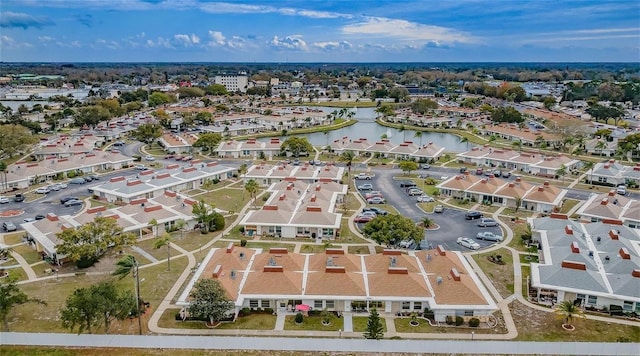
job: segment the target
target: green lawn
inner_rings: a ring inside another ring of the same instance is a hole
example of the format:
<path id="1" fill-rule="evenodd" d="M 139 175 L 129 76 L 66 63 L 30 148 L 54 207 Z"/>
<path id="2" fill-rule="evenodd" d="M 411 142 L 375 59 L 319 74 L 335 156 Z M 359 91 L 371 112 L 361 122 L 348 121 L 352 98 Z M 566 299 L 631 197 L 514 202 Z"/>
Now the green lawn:
<path id="1" fill-rule="evenodd" d="M 255 330 L 273 330 L 275 327 L 277 317 L 274 315 L 264 313 L 266 314 L 253 314 L 246 316 L 238 317 L 235 322 L 229 323 L 223 323 L 218 326 L 217 329 L 232 329 Z"/>
<path id="2" fill-rule="evenodd" d="M 402 333 L 437 333 L 444 332 L 443 329 L 445 328 L 434 327 L 430 326 L 427 320 L 422 319 L 418 318 L 419 326 L 414 326 L 410 325 L 410 318 L 394 318 L 394 322 L 395 326 L 397 332 Z"/>
<path id="3" fill-rule="evenodd" d="M 363 317 L 353 316 L 352 319 L 353 327 L 353 331 L 356 332 L 365 332 L 367 327 L 368 319 L 368 317 Z M 386 323 L 384 319 L 381 319 L 382 326 L 384 332 L 387 332 L 387 328 Z"/>
<path id="4" fill-rule="evenodd" d="M 348 219 L 344 218 L 341 220 L 340 237 L 336 239 L 336 243 L 362 243 L 364 244 L 368 243 L 367 241 L 354 234 L 349 228 Z"/>
<path id="5" fill-rule="evenodd" d="M 114 278 L 109 275 L 83 275 L 53 279 L 24 284 L 19 287 L 30 297 L 43 299 L 48 305 L 33 304 L 29 303 L 17 306 L 9 317 L 11 331 L 22 332 L 69 332 L 64 329 L 59 318 L 59 311 L 64 305 L 66 299 L 75 289 L 85 287 L 103 280 Z M 141 288 L 141 297 L 151 304 L 151 309 L 143 316 L 143 320 L 147 320 L 153 311 L 159 304 L 186 266 L 187 260 L 184 256 L 172 261 L 172 268 L 170 272 L 166 272 L 166 264 L 161 264 L 147 268 L 140 268 Z M 121 323 L 113 323 L 111 333 L 137 334 L 137 324 L 128 319 Z M 122 280 L 114 279 L 120 288 L 133 289 L 133 282 L 131 277 L 126 277 Z M 104 332 L 101 328 L 96 332 Z"/>
<path id="6" fill-rule="evenodd" d="M 154 257 L 158 260 L 162 260 L 167 258 L 167 250 L 166 245 L 156 250 L 153 246 L 155 242 L 156 238 L 150 238 L 152 239 L 147 239 L 143 241 L 137 241 L 136 246 L 142 249 Z M 173 248 L 171 248 L 171 255 L 174 256 L 179 254 L 179 252 Z"/>
<path id="7" fill-rule="evenodd" d="M 26 260 L 28 264 L 32 264 L 43 260 L 40 254 L 41 253 L 39 253 L 27 244 L 25 244 L 23 245 L 16 246 L 12 248 L 13 251 L 19 254 Z"/>
<path id="8" fill-rule="evenodd" d="M 514 293 L 514 281 L 512 259 L 511 253 L 504 247 L 493 252 L 485 253 L 475 253 L 471 256 L 477 263 L 491 281 L 503 298 Z M 492 262 L 487 259 L 491 255 L 501 255 L 505 264 L 501 265 Z"/>
<path id="9" fill-rule="evenodd" d="M 4 240 L 4 244 L 9 245 L 9 246 L 23 242 L 22 238 L 25 234 L 21 231 L 19 232 L 7 233 L 1 238 Z"/>
<path id="10" fill-rule="evenodd" d="M 326 249 L 324 245 L 323 244 L 319 245 L 311 244 L 302 244 L 300 252 L 303 253 L 324 253 L 325 249 Z"/>
<path id="11" fill-rule="evenodd" d="M 565 214 L 567 213 L 581 201 L 578 200 L 570 199 L 566 199 L 562 207 L 559 212 L 563 214 Z"/>
<path id="12" fill-rule="evenodd" d="M 197 200 L 203 199 L 207 203 L 212 205 L 219 209 L 236 212 L 240 211 L 250 200 L 250 195 L 243 189 L 245 188 L 225 188 L 215 191 L 208 192 L 197 196 Z"/>
<path id="13" fill-rule="evenodd" d="M 166 309 L 163 313 L 159 321 L 158 322 L 158 326 L 165 328 L 190 329 L 207 329 L 205 323 L 201 321 L 178 321 L 175 319 L 175 315 L 180 312 L 180 309 Z"/>
<path id="14" fill-rule="evenodd" d="M 266 242 L 248 241 L 247 245 L 245 246 L 248 248 L 260 248 L 264 250 L 262 251 L 267 251 L 271 248 L 273 247 L 280 248 L 287 248 L 288 252 L 293 252 L 295 245 L 293 244 L 282 243 L 272 242 Z"/>
<path id="15" fill-rule="evenodd" d="M 23 281 L 28 279 L 27 274 L 22 268 L 13 268 L 5 270 L 8 272 L 8 277 L 11 278 L 15 279 L 18 281 Z"/>
<path id="16" fill-rule="evenodd" d="M 286 330 L 304 330 L 313 331 L 311 330 L 320 331 L 338 331 L 344 329 L 343 324 L 343 318 L 338 318 L 336 317 L 332 318 L 331 324 L 326 326 L 322 324 L 322 318 L 319 316 L 312 316 L 304 317 L 304 321 L 300 324 L 295 324 L 295 315 L 286 316 L 284 328 Z"/>
<path id="17" fill-rule="evenodd" d="M 348 246 L 348 253 L 351 254 L 370 254 L 368 246 L 364 245 L 362 246 Z"/>

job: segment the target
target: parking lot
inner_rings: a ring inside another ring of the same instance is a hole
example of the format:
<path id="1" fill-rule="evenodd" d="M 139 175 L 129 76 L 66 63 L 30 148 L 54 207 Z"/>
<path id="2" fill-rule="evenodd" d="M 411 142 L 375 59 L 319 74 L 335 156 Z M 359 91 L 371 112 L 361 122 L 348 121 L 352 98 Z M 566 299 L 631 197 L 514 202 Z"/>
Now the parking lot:
<path id="1" fill-rule="evenodd" d="M 381 191 L 388 204 L 393 205 L 398 211 L 402 215 L 410 218 L 417 223 L 427 216 L 433 220 L 439 227 L 434 230 L 427 230 L 425 234 L 425 238 L 428 244 L 432 246 L 443 245 L 446 249 L 453 250 L 469 251 L 470 250 L 457 244 L 456 241 L 458 237 L 470 237 L 480 244 L 481 249 L 492 245 L 494 242 L 480 240 L 476 239 L 477 233 L 483 231 L 490 231 L 497 235 L 504 235 L 499 227 L 477 227 L 478 219 L 472 220 L 466 220 L 465 217 L 466 210 L 457 209 L 446 206 L 442 213 L 429 213 L 425 214 L 417 205 L 416 197 L 408 196 L 404 189 L 393 177 L 400 175 L 397 170 L 381 170 L 376 172 L 376 176 L 372 179 L 365 182 L 372 184 L 372 189 Z M 363 185 L 357 179 L 356 185 Z M 364 195 L 367 191 L 359 191 Z"/>

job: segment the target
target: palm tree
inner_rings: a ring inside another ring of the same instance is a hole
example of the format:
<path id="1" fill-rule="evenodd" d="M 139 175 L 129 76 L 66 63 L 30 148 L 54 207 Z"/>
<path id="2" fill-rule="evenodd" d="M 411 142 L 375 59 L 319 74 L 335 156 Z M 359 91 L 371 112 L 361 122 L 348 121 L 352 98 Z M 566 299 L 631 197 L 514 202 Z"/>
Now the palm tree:
<path id="1" fill-rule="evenodd" d="M 406 129 L 404 124 L 402 124 L 399 129 L 399 131 L 403 133 L 403 141 L 406 141 Z"/>
<path id="2" fill-rule="evenodd" d="M 352 163 L 355 158 L 355 154 L 354 152 L 349 150 L 342 153 L 339 158 L 340 161 L 345 162 L 350 172 Z"/>
<path id="3" fill-rule="evenodd" d="M 419 139 L 419 145 L 421 148 L 422 144 L 422 140 L 423 132 L 421 131 L 417 131 L 414 133 L 414 137 L 418 137 Z"/>
<path id="4" fill-rule="evenodd" d="M 423 225 L 424 235 L 425 240 L 427 248 L 429 248 L 429 245 L 426 236 L 427 236 L 426 231 L 432 224 L 433 226 L 433 221 L 428 217 L 424 217 L 421 221 Z"/>
<path id="5" fill-rule="evenodd" d="M 155 237 L 159 236 L 158 235 L 158 226 L 159 224 L 155 218 L 150 221 L 149 220 L 149 225 L 152 226 L 152 229 Z"/>
<path id="6" fill-rule="evenodd" d="M 122 279 L 131 273 L 133 275 L 134 283 L 135 298 L 136 312 L 138 318 L 139 330 L 139 334 L 142 335 L 142 327 L 140 311 L 140 291 L 139 270 L 139 266 L 138 262 L 133 255 L 127 255 L 118 261 L 116 270 L 112 273 L 114 276 L 118 276 Z"/>
<path id="7" fill-rule="evenodd" d="M 168 271 L 170 271 L 170 263 L 171 237 L 169 233 L 165 232 L 162 236 L 156 238 L 153 245 L 154 249 L 158 249 L 163 247 L 166 246 L 167 248 L 167 255 Z"/>
<path id="8" fill-rule="evenodd" d="M 592 181 L 592 173 L 593 173 L 592 169 L 594 166 L 594 162 L 588 161 L 586 162 L 585 162 L 583 166 L 585 170 L 585 173 L 589 173 L 589 183 L 593 184 Z"/>
<path id="9" fill-rule="evenodd" d="M 517 147 L 521 152 L 522 148 L 522 142 L 521 140 L 517 140 L 517 141 L 512 142 L 512 146 L 515 147 Z"/>
<path id="10" fill-rule="evenodd" d="M 257 182 L 253 178 L 245 183 L 245 190 L 251 195 L 249 196 L 253 199 L 254 209 L 255 207 L 256 194 L 259 189 L 259 186 Z"/>
<path id="11" fill-rule="evenodd" d="M 603 140 L 598 140 L 597 144 L 595 146 L 595 150 L 598 151 L 598 150 L 600 151 L 600 155 L 603 156 L 604 150 L 607 146 L 606 142 Z"/>
<path id="12" fill-rule="evenodd" d="M 556 174 L 562 177 L 562 180 L 564 184 L 564 179 L 567 172 L 567 167 L 563 164 L 561 164 L 559 168 L 556 170 Z"/>
<path id="13" fill-rule="evenodd" d="M 571 323 L 574 318 L 584 318 L 584 314 L 580 307 L 575 305 L 572 301 L 563 301 L 555 306 L 554 311 L 563 322 L 563 324 L 567 324 L 573 326 Z"/>

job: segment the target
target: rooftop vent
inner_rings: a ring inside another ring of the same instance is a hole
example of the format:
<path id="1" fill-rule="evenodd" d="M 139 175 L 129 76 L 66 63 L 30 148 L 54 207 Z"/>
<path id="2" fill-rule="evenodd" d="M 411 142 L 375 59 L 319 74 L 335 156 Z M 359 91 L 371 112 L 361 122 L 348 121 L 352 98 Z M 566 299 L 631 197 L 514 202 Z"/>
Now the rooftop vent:
<path id="1" fill-rule="evenodd" d="M 440 276 L 437 276 L 436 278 L 436 282 L 438 285 L 442 284 L 443 280 L 444 279 Z"/>

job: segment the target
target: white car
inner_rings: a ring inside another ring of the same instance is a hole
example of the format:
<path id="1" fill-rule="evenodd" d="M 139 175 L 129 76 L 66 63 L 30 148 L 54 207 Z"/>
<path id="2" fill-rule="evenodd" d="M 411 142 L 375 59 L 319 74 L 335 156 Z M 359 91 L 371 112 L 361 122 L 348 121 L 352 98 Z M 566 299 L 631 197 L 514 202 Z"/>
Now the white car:
<path id="1" fill-rule="evenodd" d="M 36 189 L 35 193 L 40 194 L 48 194 L 50 191 L 49 187 L 41 187 L 37 189 Z"/>
<path id="2" fill-rule="evenodd" d="M 151 156 L 152 155 L 147 155 L 146 157 L 145 155 L 145 160 L 148 161 L 155 161 L 155 157 Z"/>
<path id="3" fill-rule="evenodd" d="M 142 164 L 137 164 L 139 165 L 135 165 L 134 168 L 137 170 L 146 170 L 147 168 L 146 166 Z"/>
<path id="4" fill-rule="evenodd" d="M 9 203 L 10 201 L 8 197 L 4 196 L 0 196 L 0 204 L 2 204 Z"/>
<path id="5" fill-rule="evenodd" d="M 480 240 L 491 241 L 499 242 L 503 241 L 503 237 L 501 235 L 497 235 L 489 231 L 486 231 L 477 233 L 476 238 Z"/>
<path id="6" fill-rule="evenodd" d="M 464 247 L 474 250 L 479 250 L 480 246 L 476 241 L 470 238 L 460 237 L 457 239 L 457 243 Z"/>
<path id="7" fill-rule="evenodd" d="M 58 184 L 61 189 L 65 189 L 69 186 L 65 183 L 58 183 Z"/>
<path id="8" fill-rule="evenodd" d="M 425 194 L 424 194 L 417 197 L 417 202 L 434 202 L 435 200 L 434 198 Z"/>
<path id="9" fill-rule="evenodd" d="M 53 191 L 60 191 L 58 190 L 62 189 L 60 185 L 58 184 L 54 184 L 48 187 L 48 188 Z"/>

